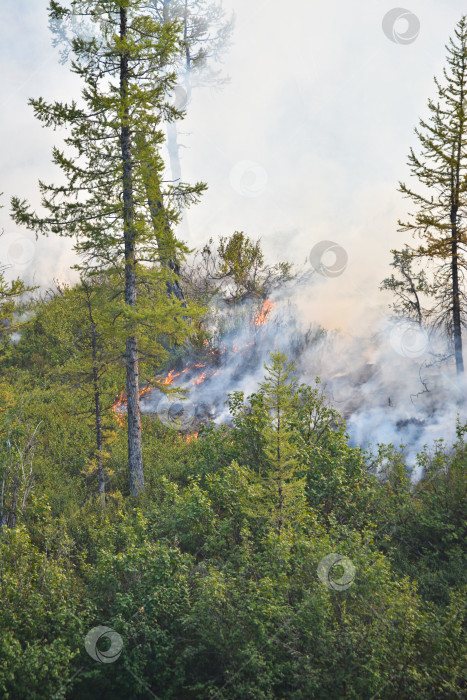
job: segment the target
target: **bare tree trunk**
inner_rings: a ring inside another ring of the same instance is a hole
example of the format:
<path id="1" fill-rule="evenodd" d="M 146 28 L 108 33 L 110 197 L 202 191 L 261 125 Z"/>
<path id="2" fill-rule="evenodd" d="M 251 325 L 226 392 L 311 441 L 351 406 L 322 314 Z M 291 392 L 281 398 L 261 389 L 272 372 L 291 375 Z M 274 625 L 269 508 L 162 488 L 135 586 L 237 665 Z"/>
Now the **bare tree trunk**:
<path id="1" fill-rule="evenodd" d="M 460 191 L 460 169 L 462 154 L 464 126 L 464 119 L 463 115 L 464 105 L 464 84 L 463 80 L 460 95 L 460 109 L 461 119 L 457 149 L 455 188 L 452 194 L 451 220 L 452 234 L 451 257 L 452 283 L 452 307 L 453 329 L 454 348 L 457 376 L 464 373 L 462 342 L 462 331 L 461 308 L 459 284 L 459 276 L 458 245 L 460 240 L 458 224 L 459 195 Z M 462 59 L 462 76 L 465 76 L 465 63 Z"/>
<path id="2" fill-rule="evenodd" d="M 463 361 L 462 340 L 461 304 L 460 300 L 459 279 L 458 246 L 459 240 L 458 218 L 459 202 L 460 170 L 460 162 L 462 147 L 462 139 L 463 125 L 461 125 L 457 150 L 457 154 L 455 176 L 455 180 L 452 184 L 450 222 L 451 220 L 451 271 L 452 319 L 454 350 L 457 376 L 463 374 L 464 370 Z M 461 107 L 463 103 L 463 97 L 461 94 Z"/>
<path id="3" fill-rule="evenodd" d="M 458 254 L 457 227 L 455 227 L 455 236 L 453 239 L 451 249 L 451 263 L 452 285 L 452 306 L 453 328 L 454 350 L 456 365 L 456 369 L 457 375 L 462 375 L 464 371 L 462 337 L 461 308 L 460 299 L 459 281 Z"/>
<path id="4" fill-rule="evenodd" d="M 129 74 L 128 65 L 128 53 L 125 49 L 121 54 L 120 73 L 120 84 L 123 112 L 121 131 L 121 148 L 123 167 L 124 240 L 125 246 L 125 303 L 130 306 L 136 306 L 135 242 L 131 137 L 129 123 L 129 111 L 127 102 Z M 126 340 L 126 352 L 128 436 L 128 460 L 130 491 L 133 496 L 145 489 L 142 454 L 140 403 L 139 390 L 139 370 L 137 338 L 134 334 Z M 120 7 L 120 40 L 125 41 L 127 34 L 127 8 Z"/>
<path id="5" fill-rule="evenodd" d="M 88 285 L 83 284 L 86 295 L 89 317 L 91 325 L 92 358 L 93 386 L 94 392 L 96 447 L 97 466 L 98 488 L 99 496 L 103 506 L 105 506 L 105 475 L 103 457 L 103 445 L 102 418 L 100 394 L 100 389 L 97 352 L 97 327 L 93 317 L 91 299 Z"/>
<path id="6" fill-rule="evenodd" d="M 401 273 L 408 283 L 410 288 L 410 290 L 415 299 L 415 304 L 414 304 L 417 316 L 417 322 L 420 327 L 422 327 L 423 319 L 421 302 L 415 285 L 411 275 L 404 268 L 402 263 L 401 269 Z"/>

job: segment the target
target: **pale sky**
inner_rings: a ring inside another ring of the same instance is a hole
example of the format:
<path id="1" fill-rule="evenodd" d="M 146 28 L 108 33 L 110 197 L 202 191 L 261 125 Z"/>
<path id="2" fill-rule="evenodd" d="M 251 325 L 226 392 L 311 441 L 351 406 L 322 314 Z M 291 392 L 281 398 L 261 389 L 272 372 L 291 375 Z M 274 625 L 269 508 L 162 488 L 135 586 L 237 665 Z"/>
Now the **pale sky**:
<path id="1" fill-rule="evenodd" d="M 182 230 L 191 246 L 201 245 L 211 236 L 228 235 L 239 229 L 254 237 L 260 237 L 271 259 L 303 263 L 314 245 L 322 240 L 333 240 L 348 251 L 348 266 L 343 274 L 318 288 L 312 318 L 327 325 L 344 326 L 362 314 L 368 317 L 383 300 L 377 286 L 389 270 L 390 250 L 405 241 L 397 231 L 397 218 L 405 218 L 409 204 L 397 194 L 397 181 L 409 178 L 406 163 L 409 148 L 416 145 L 413 130 L 434 92 L 433 75 L 440 75 L 445 61 L 445 45 L 467 4 L 458 0 L 417 0 L 402 6 L 419 18 L 420 34 L 409 44 L 392 43 L 383 32 L 382 19 L 395 4 L 378 0 L 339 0 L 323 2 L 299 0 L 286 4 L 277 0 L 224 0 L 225 9 L 235 9 L 237 18 L 233 44 L 223 66 L 232 81 L 220 91 L 196 90 L 183 126 L 183 175 L 185 180 L 205 180 L 210 187 L 201 204 L 189 212 L 188 228 Z M 31 96 L 49 99 L 71 99 L 79 87 L 66 68 L 59 65 L 47 26 L 46 0 L 3 0 L 0 48 L 2 152 L 0 182 L 5 206 L 13 193 L 38 203 L 37 179 L 57 180 L 50 158 L 51 145 L 60 143 L 60 133 L 42 129 L 26 102 Z M 44 284 L 68 277 L 71 243 L 58 238 L 35 242 L 30 234 L 17 228 L 8 217 L 8 205 L 0 213 L 4 235 L 0 242 L 1 260 L 14 265 L 13 271 Z M 395 28 L 402 33 L 407 28 L 402 19 Z"/>

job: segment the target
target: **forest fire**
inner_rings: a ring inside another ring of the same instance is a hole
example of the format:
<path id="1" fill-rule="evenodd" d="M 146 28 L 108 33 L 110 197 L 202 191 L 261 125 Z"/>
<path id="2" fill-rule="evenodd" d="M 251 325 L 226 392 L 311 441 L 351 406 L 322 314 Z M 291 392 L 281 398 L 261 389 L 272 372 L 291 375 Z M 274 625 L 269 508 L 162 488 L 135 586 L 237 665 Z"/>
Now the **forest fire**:
<path id="1" fill-rule="evenodd" d="M 122 407 L 126 406 L 127 402 L 127 399 L 124 395 L 125 391 L 122 391 L 119 397 L 112 407 L 112 410 L 120 427 L 123 428 L 124 426 L 123 414 Z M 140 390 L 139 394 L 140 398 L 147 394 L 154 388 L 150 385 L 156 380 L 151 379 L 145 387 Z"/>
<path id="2" fill-rule="evenodd" d="M 168 373 L 167 377 L 163 380 L 157 380 L 159 384 L 166 385 L 170 385 L 173 383 L 174 379 L 180 376 L 181 372 L 177 373 L 176 374 L 174 369 Z"/>
<path id="3" fill-rule="evenodd" d="M 232 346 L 232 350 L 234 353 L 245 352 L 247 348 L 252 346 L 254 345 L 254 341 L 253 341 L 242 346 L 238 346 L 236 342 L 235 340 Z"/>
<path id="4" fill-rule="evenodd" d="M 265 325 L 271 312 L 274 308 L 275 304 L 269 300 L 266 300 L 263 305 L 262 309 L 258 311 L 254 318 L 252 322 L 257 327 Z"/>
<path id="5" fill-rule="evenodd" d="M 122 391 L 119 398 L 113 405 L 112 410 L 119 425 L 122 429 L 124 426 L 124 421 L 122 415 L 122 411 L 118 409 L 126 404 L 126 400 L 124 397 L 124 392 Z"/>
<path id="6" fill-rule="evenodd" d="M 228 346 L 212 347 L 207 339 L 203 341 L 204 359 L 186 363 L 182 369 L 172 368 L 165 377 L 151 380 L 140 392 L 140 398 L 150 393 L 155 386 L 175 386 L 175 380 L 185 375 L 184 380 L 185 385 L 190 384 L 195 388 L 219 374 L 221 370 L 221 356 L 230 353 L 237 355 L 247 354 L 248 349 L 256 346 L 256 329 L 255 331 L 255 339 L 240 345 L 235 338 Z M 275 305 L 275 303 L 267 299 L 251 320 L 251 326 L 257 329 L 266 324 Z M 120 428 L 124 428 L 124 413 L 126 409 L 127 399 L 123 390 L 112 409 Z M 187 442 L 197 438 L 198 433 L 195 433 L 187 438 Z"/>
<path id="7" fill-rule="evenodd" d="M 206 371 L 204 371 L 198 378 L 193 380 L 192 383 L 194 385 L 198 385 L 205 381 L 206 377 Z"/>

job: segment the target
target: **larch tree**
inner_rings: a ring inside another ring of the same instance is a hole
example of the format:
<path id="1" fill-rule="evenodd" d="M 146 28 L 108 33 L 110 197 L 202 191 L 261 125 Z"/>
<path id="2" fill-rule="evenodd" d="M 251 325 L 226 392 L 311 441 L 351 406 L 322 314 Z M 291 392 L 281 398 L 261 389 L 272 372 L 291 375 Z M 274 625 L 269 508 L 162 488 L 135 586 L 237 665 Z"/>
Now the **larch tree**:
<path id="1" fill-rule="evenodd" d="M 277 351 L 271 354 L 270 365 L 265 365 L 266 375 L 260 386 L 261 401 L 258 405 L 259 412 L 263 413 L 262 417 L 258 416 L 264 448 L 265 461 L 257 476 L 258 502 L 255 507 L 258 513 L 264 512 L 276 531 L 281 534 L 289 522 L 299 519 L 299 514 L 304 512 L 305 496 L 305 479 L 299 475 L 300 465 L 298 442 L 298 435 L 294 422 L 296 403 L 296 388 L 293 376 L 294 364 L 287 364 L 287 358 L 284 353 Z"/>
<path id="2" fill-rule="evenodd" d="M 179 22 L 182 31 L 184 51 L 179 56 L 176 68 L 177 76 L 177 85 L 175 89 L 175 106 L 179 109 L 184 109 L 189 102 L 194 88 L 207 87 L 218 89 L 227 82 L 227 78 L 223 77 L 220 70 L 215 67 L 221 60 L 230 43 L 234 25 L 234 14 L 228 17 L 220 2 L 209 0 L 151 0 L 149 4 L 158 20 L 162 23 Z M 176 181 L 181 179 L 180 147 L 176 121 L 169 121 L 167 125 L 168 147 L 171 165 L 172 178 Z"/>
<path id="3" fill-rule="evenodd" d="M 118 308 L 113 308 L 112 300 L 114 296 L 111 273 L 90 279 L 82 276 L 79 284 L 70 289 L 63 289 L 52 306 L 57 319 L 73 318 L 71 337 L 73 349 L 64 363 L 54 369 L 54 373 L 63 383 L 64 390 L 78 392 L 83 398 L 85 415 L 91 417 L 94 436 L 94 448 L 87 464 L 87 476 L 97 475 L 97 490 L 101 504 L 105 506 L 106 490 L 106 464 L 108 457 L 106 446 L 111 440 L 116 426 L 115 421 L 117 417 L 113 410 L 116 391 L 115 380 L 120 381 L 121 367 L 119 368 L 122 351 L 121 334 L 116 332 L 115 319 L 118 313 Z"/>
<path id="4" fill-rule="evenodd" d="M 12 215 L 15 221 L 26 225 L 36 232 L 76 237 L 75 250 L 83 259 L 82 270 L 89 272 L 112 268 L 121 276 L 122 309 L 125 331 L 125 351 L 128 430 L 128 464 L 131 495 L 137 495 L 145 486 L 142 460 L 138 337 L 149 329 L 160 332 L 162 319 L 170 324 L 168 335 L 174 342 L 188 336 L 190 310 L 174 295 L 161 294 L 153 304 L 139 304 L 139 289 L 150 286 L 158 290 L 162 279 L 165 286 L 176 279 L 176 275 L 164 262 L 168 257 L 182 260 L 187 249 L 170 231 L 179 221 L 183 207 L 198 201 L 205 185 L 172 184 L 164 181 L 164 163 L 161 151 L 164 142 L 163 123 L 183 116 L 172 104 L 172 93 L 177 81 L 176 64 L 184 48 L 180 36 L 180 27 L 174 23 L 161 23 L 149 12 L 147 3 L 140 0 L 74 0 L 66 7 L 52 0 L 49 7 L 51 21 L 59 22 L 70 15 L 95 28 L 72 39 L 72 70 L 84 83 L 80 101 L 47 103 L 42 98 L 30 100 L 37 118 L 47 127 L 67 127 L 66 152 L 54 147 L 52 161 L 62 169 L 66 184 L 56 185 L 39 182 L 46 217 L 31 210 L 27 202 L 16 197 L 12 198 Z M 154 207 L 153 202 L 161 202 L 161 208 Z"/>
<path id="5" fill-rule="evenodd" d="M 398 252 L 394 252 L 391 265 L 395 271 L 390 276 L 382 281 L 380 289 L 392 292 L 395 298 L 391 308 L 396 316 L 405 318 L 415 322 L 420 327 L 428 322 L 428 312 L 425 306 L 428 297 L 433 296 L 433 289 L 424 269 L 416 269 L 414 260 L 408 249 Z"/>
<path id="6" fill-rule="evenodd" d="M 447 46 L 447 67 L 443 70 L 443 80 L 435 79 L 437 98 L 428 102 L 429 118 L 420 120 L 420 126 L 415 130 L 420 146 L 420 154 L 411 149 L 408 162 L 411 173 L 422 185 L 419 192 L 400 182 L 400 192 L 411 200 L 415 208 L 408 221 L 399 223 L 401 232 L 408 232 L 422 239 L 420 245 L 408 248 L 404 255 L 404 260 L 416 259 L 433 262 L 433 304 L 429 311 L 430 319 L 434 327 L 442 328 L 446 333 L 453 351 L 457 374 L 464 373 L 462 329 L 466 322 L 465 278 L 467 233 L 465 225 L 465 218 L 467 211 L 467 94 L 467 19 L 464 15 L 457 25 L 454 35 Z M 401 251 L 392 251 L 401 256 Z"/>

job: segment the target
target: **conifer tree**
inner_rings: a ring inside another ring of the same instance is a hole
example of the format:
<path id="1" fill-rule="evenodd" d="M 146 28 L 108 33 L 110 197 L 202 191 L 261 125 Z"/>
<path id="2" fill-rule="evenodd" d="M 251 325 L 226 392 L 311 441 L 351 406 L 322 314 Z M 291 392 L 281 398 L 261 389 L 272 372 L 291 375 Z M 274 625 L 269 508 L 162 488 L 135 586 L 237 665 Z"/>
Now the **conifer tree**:
<path id="1" fill-rule="evenodd" d="M 396 316 L 403 317 L 416 322 L 420 326 L 427 322 L 429 314 L 424 305 L 426 297 L 433 296 L 433 289 L 428 280 L 425 270 L 421 269 L 414 269 L 414 260 L 407 248 L 399 252 L 394 252 L 392 266 L 395 271 L 391 276 L 382 281 L 381 290 L 392 291 L 396 299 L 391 306 Z"/>
<path id="2" fill-rule="evenodd" d="M 179 21 L 183 36 L 184 50 L 180 56 L 176 69 L 178 78 L 175 93 L 177 107 L 183 109 L 190 101 L 193 88 L 200 87 L 209 87 L 218 89 L 228 81 L 217 68 L 213 68 L 213 63 L 221 61 L 222 55 L 229 45 L 234 25 L 234 16 L 227 17 L 221 3 L 214 0 L 151 0 L 150 4 L 156 16 L 161 23 Z M 176 121 L 171 121 L 167 125 L 168 146 L 173 180 L 182 178 L 177 127 Z"/>
<path id="3" fill-rule="evenodd" d="M 457 25 L 454 36 L 447 46 L 447 67 L 443 70 L 443 80 L 435 79 L 437 98 L 428 102 L 429 118 L 420 120 L 420 125 L 416 132 L 421 150 L 418 155 L 411 149 L 408 162 L 412 175 L 416 177 L 423 186 L 419 192 L 400 182 L 400 193 L 412 200 L 415 210 L 407 222 L 399 222 L 401 231 L 407 231 L 423 240 L 419 246 L 409 248 L 407 259 L 416 258 L 434 262 L 434 304 L 430 311 L 433 324 L 444 328 L 453 347 L 457 373 L 462 374 L 464 370 L 462 339 L 462 329 L 466 321 L 465 275 L 467 234 L 464 221 L 467 203 L 467 114 L 466 110 L 467 70 L 467 19 L 464 15 Z"/>
<path id="4" fill-rule="evenodd" d="M 265 365 L 267 374 L 260 388 L 267 419 L 262 429 L 265 448 L 266 466 L 260 477 L 263 507 L 265 506 L 279 535 L 283 531 L 284 527 L 291 518 L 303 511 L 305 481 L 298 476 L 299 460 L 296 431 L 294 427 L 295 391 L 293 376 L 294 364 L 288 364 L 285 354 L 278 351 L 271 354 L 271 365 Z"/>
<path id="5" fill-rule="evenodd" d="M 70 14 L 95 26 L 95 30 L 72 39 L 73 60 L 72 69 L 84 82 L 81 103 L 46 103 L 42 98 L 30 100 L 36 116 L 46 127 L 68 127 L 70 133 L 64 142 L 73 152 L 53 149 L 53 162 L 62 169 L 67 184 L 56 186 L 40 182 L 43 205 L 49 215 L 41 216 L 32 211 L 26 202 L 16 197 L 12 199 L 13 218 L 37 232 L 76 236 L 75 250 L 83 257 L 85 271 L 113 268 L 121 275 L 124 300 L 126 379 L 128 422 L 128 462 L 131 493 L 136 496 L 144 487 L 141 435 L 138 340 L 141 330 L 157 326 L 160 318 L 170 312 L 173 338 L 188 334 L 189 309 L 175 296 L 159 298 L 153 307 L 139 305 L 139 290 L 144 286 L 160 287 L 161 279 L 166 284 L 177 277 L 166 264 L 167 258 L 182 259 L 187 250 L 168 230 L 179 221 L 182 208 L 197 201 L 205 185 L 165 184 L 161 147 L 164 140 L 162 124 L 183 115 L 171 105 L 170 96 L 176 82 L 175 65 L 183 48 L 178 25 L 169 23 L 161 24 L 148 13 L 147 3 L 142 0 L 72 0 L 67 8 L 53 0 L 49 3 L 51 21 L 59 21 Z M 158 210 L 151 206 L 155 201 L 164 204 Z"/>
<path id="6" fill-rule="evenodd" d="M 65 387 L 84 395 L 87 413 L 92 417 L 95 440 L 95 447 L 88 463 L 88 473 L 92 475 L 97 474 L 98 493 L 101 503 L 105 505 L 106 462 L 108 457 L 106 450 L 106 444 L 111 441 L 115 428 L 115 420 L 112 408 L 116 389 L 114 378 L 120 374 L 117 370 L 121 354 L 121 344 L 119 334 L 116 330 L 115 321 L 117 310 L 112 308 L 112 287 L 110 274 L 99 278 L 89 279 L 83 276 L 79 285 L 63 291 L 60 306 L 63 314 L 73 314 L 75 321 L 74 352 L 65 363 L 55 370 L 59 377 L 65 381 Z"/>

